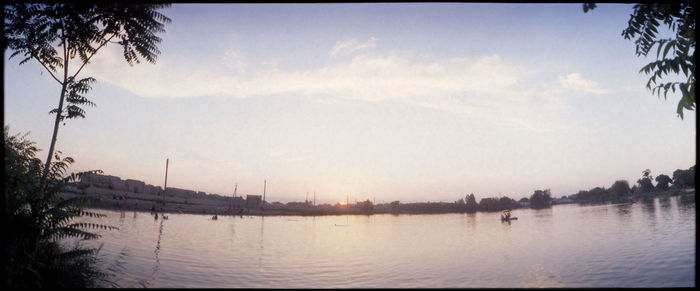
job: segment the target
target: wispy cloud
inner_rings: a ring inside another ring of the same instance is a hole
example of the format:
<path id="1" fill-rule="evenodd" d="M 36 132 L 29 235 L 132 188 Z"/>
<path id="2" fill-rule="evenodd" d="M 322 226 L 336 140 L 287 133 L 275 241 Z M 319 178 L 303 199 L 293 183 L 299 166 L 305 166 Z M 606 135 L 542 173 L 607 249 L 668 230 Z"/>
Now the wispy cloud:
<path id="1" fill-rule="evenodd" d="M 313 96 L 334 99 L 357 100 L 368 102 L 400 102 L 448 112 L 462 113 L 486 119 L 510 120 L 530 128 L 549 128 L 555 123 L 563 105 L 557 96 L 552 92 L 545 94 L 531 88 L 523 89 L 520 83 L 524 77 L 523 70 L 505 61 L 499 55 L 489 55 L 469 58 L 461 57 L 415 60 L 395 53 L 373 54 L 360 54 L 332 65 L 304 70 L 283 70 L 258 66 L 256 71 L 247 70 L 242 54 L 232 52 L 221 57 L 220 65 L 233 67 L 226 75 L 204 63 L 176 64 L 167 59 L 160 60 L 156 65 L 143 64 L 123 70 L 117 68 L 124 65 L 114 64 L 109 59 L 118 59 L 118 55 L 112 56 L 105 52 L 106 62 L 93 65 L 90 73 L 100 80 L 122 87 L 138 95 L 155 98 L 189 97 L 218 95 L 245 98 L 283 94 Z M 582 79 L 576 74 L 570 74 L 565 85 L 597 91 L 596 84 Z"/>
<path id="2" fill-rule="evenodd" d="M 613 92 L 611 90 L 599 88 L 598 83 L 594 81 L 584 79 L 579 73 L 572 73 L 563 77 L 561 76 L 559 77 L 559 81 L 562 87 L 570 90 L 588 93 L 595 94 L 608 94 Z"/>
<path id="3" fill-rule="evenodd" d="M 336 43 L 329 53 L 330 56 L 333 57 L 342 53 L 348 53 L 377 47 L 377 40 L 375 37 L 371 37 L 370 39 L 364 42 L 360 42 L 360 41 L 356 39 L 352 39 L 343 41 L 336 42 Z"/>

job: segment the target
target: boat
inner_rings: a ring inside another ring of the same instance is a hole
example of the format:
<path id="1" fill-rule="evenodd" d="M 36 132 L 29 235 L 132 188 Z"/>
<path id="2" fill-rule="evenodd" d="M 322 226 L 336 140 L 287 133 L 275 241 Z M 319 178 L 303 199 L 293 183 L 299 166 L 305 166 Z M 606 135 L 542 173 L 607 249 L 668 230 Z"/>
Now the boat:
<path id="1" fill-rule="evenodd" d="M 511 217 L 511 214 L 509 210 L 503 210 L 501 214 L 501 221 L 507 221 L 516 220 L 519 218 L 515 217 Z"/>
<path id="2" fill-rule="evenodd" d="M 212 220 L 217 220 L 218 218 L 217 214 L 216 216 L 215 214 L 212 218 Z"/>

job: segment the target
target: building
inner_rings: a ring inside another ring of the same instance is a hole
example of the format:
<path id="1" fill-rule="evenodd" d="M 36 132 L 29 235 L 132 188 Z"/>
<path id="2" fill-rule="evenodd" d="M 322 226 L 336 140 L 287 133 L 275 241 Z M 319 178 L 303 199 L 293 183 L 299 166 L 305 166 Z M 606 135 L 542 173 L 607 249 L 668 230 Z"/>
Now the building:
<path id="1" fill-rule="evenodd" d="M 239 196 L 240 197 L 229 197 L 229 199 L 230 205 L 232 209 L 237 209 L 246 207 L 246 205 L 247 201 L 243 199 L 243 198 Z"/>
<path id="2" fill-rule="evenodd" d="M 262 196 L 260 195 L 246 195 L 246 208 L 257 208 L 261 206 L 262 206 Z"/>

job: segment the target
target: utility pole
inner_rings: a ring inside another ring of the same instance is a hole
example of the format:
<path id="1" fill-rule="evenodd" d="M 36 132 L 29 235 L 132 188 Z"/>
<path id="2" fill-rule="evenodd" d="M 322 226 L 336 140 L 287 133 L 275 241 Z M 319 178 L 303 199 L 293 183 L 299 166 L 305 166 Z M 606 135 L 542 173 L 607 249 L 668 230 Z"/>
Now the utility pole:
<path id="1" fill-rule="evenodd" d="M 167 182 L 168 168 L 169 160 L 170 159 L 166 158 L 166 167 L 165 176 L 164 187 L 162 200 L 162 204 L 165 204 L 165 197 L 167 189 Z"/>
<path id="2" fill-rule="evenodd" d="M 264 185 L 263 200 L 263 206 L 265 201 L 266 183 L 266 180 L 264 180 Z"/>
<path id="3" fill-rule="evenodd" d="M 231 201 L 229 204 L 229 210 L 231 209 L 233 200 L 235 199 L 237 190 L 237 184 L 236 182 L 233 194 L 233 198 L 229 201 Z"/>

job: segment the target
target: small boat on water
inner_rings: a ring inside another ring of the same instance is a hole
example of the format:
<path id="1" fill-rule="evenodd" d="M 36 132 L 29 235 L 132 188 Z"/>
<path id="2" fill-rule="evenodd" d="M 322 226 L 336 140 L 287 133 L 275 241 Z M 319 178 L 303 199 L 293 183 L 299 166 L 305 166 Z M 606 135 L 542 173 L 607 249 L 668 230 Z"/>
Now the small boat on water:
<path id="1" fill-rule="evenodd" d="M 501 220 L 502 222 L 505 221 L 517 220 L 519 218 L 515 217 L 512 217 L 510 211 L 508 210 L 503 210 L 501 214 Z"/>
<path id="2" fill-rule="evenodd" d="M 212 218 L 212 220 L 218 220 L 218 216 L 216 215 L 215 214 Z"/>

